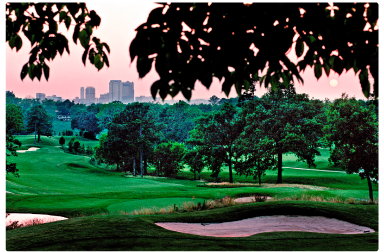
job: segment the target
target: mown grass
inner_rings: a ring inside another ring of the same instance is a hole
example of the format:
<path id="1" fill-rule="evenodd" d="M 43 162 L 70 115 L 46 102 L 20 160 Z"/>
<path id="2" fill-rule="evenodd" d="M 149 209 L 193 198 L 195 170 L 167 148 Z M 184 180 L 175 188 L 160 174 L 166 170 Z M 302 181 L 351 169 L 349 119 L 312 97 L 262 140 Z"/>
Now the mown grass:
<path id="1" fill-rule="evenodd" d="M 292 215 L 323 216 L 342 220 L 369 227 L 378 230 L 378 205 L 352 205 L 318 202 L 289 202 L 273 202 L 255 203 L 203 211 L 163 215 L 141 216 L 111 215 L 101 215 L 69 219 L 62 221 L 8 231 L 6 249 L 11 250 L 158 250 L 254 250 L 319 250 L 323 251 L 348 250 L 378 250 L 378 232 L 358 235 L 346 235 L 297 232 L 284 232 L 264 233 L 241 238 L 224 238 L 206 237 L 173 232 L 157 226 L 154 222 L 178 222 L 201 223 L 212 223 L 232 221 L 264 215 Z"/>
<path id="2" fill-rule="evenodd" d="M 360 200 L 368 198 L 367 182 L 355 174 L 288 169 L 283 170 L 283 185 L 276 186 L 276 171 L 268 171 L 260 187 L 253 178 L 235 175 L 233 180 L 237 183 L 253 183 L 249 185 L 239 185 L 209 186 L 206 181 L 214 181 L 210 176 L 210 171 L 204 170 L 202 176 L 203 181 L 193 181 L 193 175 L 187 167 L 179 173 L 177 178 L 168 178 L 147 176 L 143 178 L 122 176 L 122 173 L 109 171 L 91 165 L 89 157 L 65 153 L 59 145 L 59 137 L 43 137 L 37 146 L 41 148 L 34 152 L 21 153 L 16 157 L 8 157 L 7 161 L 16 162 L 21 177 L 14 177 L 11 173 L 6 176 L 6 190 L 14 193 L 6 195 L 6 212 L 51 214 L 68 217 L 81 217 L 59 222 L 7 231 L 7 249 L 29 250 L 202 250 L 285 250 L 284 241 L 291 250 L 342 250 L 342 241 L 346 243 L 346 250 L 369 250 L 377 247 L 377 234 L 367 234 L 355 237 L 354 241 L 350 236 L 278 232 L 270 235 L 262 234 L 244 239 L 246 244 L 238 245 L 243 238 L 204 238 L 161 230 L 152 223 L 160 218 L 164 221 L 207 221 L 217 222 L 244 218 L 251 215 L 292 214 L 312 215 L 312 213 L 338 218 L 371 227 L 377 225 L 377 205 L 366 205 Z M 188 202 L 202 203 L 228 196 L 234 198 L 254 195 L 254 194 L 271 196 L 275 201 L 252 204 L 185 213 L 161 214 L 171 212 L 173 207 L 191 209 L 193 204 Z M 34 136 L 18 136 L 25 149 L 34 145 Z M 97 146 L 97 141 L 79 138 L 80 142 L 90 146 Z M 228 170 L 224 167 L 220 175 L 221 181 L 228 181 Z M 293 167 L 293 157 L 284 156 L 283 161 Z M 378 187 L 374 184 L 374 197 L 378 199 Z M 323 243 L 328 245 L 331 241 L 333 245 L 324 249 L 319 244 Z M 136 212 L 140 217 L 130 217 L 124 214 L 131 214 Z M 63 228 L 62 237 L 59 237 L 59 228 Z M 26 232 L 36 233 L 36 239 Z M 298 162 L 295 167 L 304 168 Z M 325 164 L 317 168 L 326 169 Z M 72 137 L 65 137 L 67 143 Z M 298 240 L 298 244 L 289 241 Z M 311 202 L 315 200 L 328 202 Z M 52 227 L 53 233 L 48 232 Z M 150 216 L 144 214 L 157 214 Z M 16 245 L 18 239 L 20 243 Z"/>

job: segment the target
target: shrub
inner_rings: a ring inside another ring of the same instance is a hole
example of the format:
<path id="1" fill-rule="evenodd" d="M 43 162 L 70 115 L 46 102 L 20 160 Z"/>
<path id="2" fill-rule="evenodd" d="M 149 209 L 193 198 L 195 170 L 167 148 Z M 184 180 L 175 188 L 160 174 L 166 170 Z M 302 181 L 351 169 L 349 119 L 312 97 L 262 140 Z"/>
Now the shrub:
<path id="1" fill-rule="evenodd" d="M 80 143 L 77 139 L 73 144 L 73 148 L 75 152 L 79 152 L 81 144 Z"/>
<path id="2" fill-rule="evenodd" d="M 63 148 L 64 143 L 65 145 L 65 140 L 63 136 L 62 136 L 59 141 L 59 143 Z"/>

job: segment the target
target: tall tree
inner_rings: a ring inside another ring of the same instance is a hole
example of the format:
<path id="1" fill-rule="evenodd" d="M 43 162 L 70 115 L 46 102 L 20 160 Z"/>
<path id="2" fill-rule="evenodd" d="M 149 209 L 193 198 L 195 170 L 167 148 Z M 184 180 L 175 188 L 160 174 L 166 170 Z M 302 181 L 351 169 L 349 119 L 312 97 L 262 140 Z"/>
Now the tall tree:
<path id="1" fill-rule="evenodd" d="M 133 172 L 136 176 L 136 160 L 139 159 L 140 176 L 144 176 L 143 158 L 144 152 L 150 152 L 150 150 L 154 148 L 154 144 L 158 139 L 157 132 L 158 130 L 153 119 L 151 118 L 151 114 L 148 112 L 150 107 L 146 104 L 135 102 L 137 103 L 131 103 L 126 106 L 124 110 L 114 116 L 111 123 L 108 124 L 108 130 L 107 137 L 104 137 L 100 142 L 101 158 L 103 156 L 103 152 L 108 153 L 110 146 L 113 146 L 117 153 L 115 155 L 108 154 L 108 157 L 104 157 L 118 165 L 121 164 L 125 166 L 132 162 Z"/>
<path id="2" fill-rule="evenodd" d="M 154 162 L 158 168 L 158 173 L 159 177 L 162 173 L 168 177 L 172 177 L 176 175 L 179 171 L 183 169 L 183 160 L 185 153 L 185 148 L 184 144 L 182 144 L 175 142 L 170 142 L 166 143 L 162 143 L 158 145 L 154 151 Z"/>
<path id="3" fill-rule="evenodd" d="M 106 104 L 102 104 L 99 109 L 99 111 L 96 115 L 97 118 L 99 122 L 99 127 L 102 129 L 107 129 L 108 125 L 108 123 L 112 122 L 112 119 L 115 115 L 123 110 L 124 110 L 125 106 L 123 103 L 119 102 L 113 102 Z"/>
<path id="4" fill-rule="evenodd" d="M 316 117 L 319 112 L 312 108 L 307 96 L 297 96 L 293 85 L 289 85 L 286 89 L 282 83 L 275 91 L 271 88 L 261 99 L 256 102 L 260 105 L 247 107 L 242 111 L 246 114 L 250 114 L 246 121 L 248 129 L 258 130 L 262 131 L 261 135 L 266 137 L 274 142 L 273 147 L 274 154 L 277 155 L 277 170 L 278 172 L 277 183 L 282 183 L 282 158 L 284 153 L 291 152 L 295 153 L 298 157 L 304 159 L 309 164 L 314 165 L 314 156 L 320 154 L 316 149 L 320 143 L 318 142 L 322 135 L 315 133 L 321 131 L 321 124 L 317 122 Z"/>
<path id="5" fill-rule="evenodd" d="M 233 183 L 232 166 L 232 160 L 234 156 L 234 147 L 236 139 L 238 138 L 242 131 L 244 126 L 242 121 L 238 119 L 236 107 L 228 103 L 224 103 L 224 104 L 219 111 L 209 114 L 198 119 L 195 128 L 191 133 L 191 138 L 189 142 L 202 147 L 207 152 L 211 152 L 212 157 L 221 162 L 212 166 L 214 174 L 220 172 L 221 164 L 224 162 L 228 164 L 229 172 L 229 177 L 230 183 Z"/>
<path id="6" fill-rule="evenodd" d="M 335 145 L 335 149 L 331 152 L 331 156 L 335 159 L 340 161 L 339 164 L 348 174 L 359 173 L 361 179 L 367 179 L 370 200 L 374 201 L 372 185 L 372 181 L 377 183 L 378 179 L 378 123 L 376 115 L 374 111 L 374 105 L 365 106 L 359 102 L 354 98 L 349 98 L 344 93 L 341 98 L 334 101 L 329 107 L 327 111 L 328 122 L 324 128 L 328 142 Z"/>
<path id="7" fill-rule="evenodd" d="M 53 127 L 52 124 L 52 119 L 53 119 L 45 110 L 42 105 L 35 105 L 28 110 L 26 121 L 26 126 L 27 132 L 35 132 L 35 145 L 36 143 L 36 134 L 38 137 L 37 142 L 40 142 L 40 138 L 41 134 L 52 134 Z"/>
<path id="8" fill-rule="evenodd" d="M 23 116 L 21 108 L 14 104 L 10 103 L 6 105 L 6 156 L 17 156 L 15 146 L 21 147 L 22 143 L 12 135 L 19 132 L 23 129 Z M 16 176 L 19 176 L 17 172 L 16 163 L 10 163 L 6 162 L 6 173 L 12 173 Z"/>

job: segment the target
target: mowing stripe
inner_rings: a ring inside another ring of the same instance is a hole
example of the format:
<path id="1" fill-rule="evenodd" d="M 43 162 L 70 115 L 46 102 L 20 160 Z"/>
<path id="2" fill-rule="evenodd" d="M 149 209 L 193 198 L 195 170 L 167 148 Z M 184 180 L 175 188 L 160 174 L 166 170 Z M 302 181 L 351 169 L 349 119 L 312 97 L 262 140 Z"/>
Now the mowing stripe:
<path id="1" fill-rule="evenodd" d="M 311 169 L 303 168 L 287 167 L 283 167 L 281 168 L 295 169 L 304 170 L 315 171 L 330 172 L 342 173 L 346 173 L 347 172 L 341 171 L 337 171 L 327 170 Z"/>

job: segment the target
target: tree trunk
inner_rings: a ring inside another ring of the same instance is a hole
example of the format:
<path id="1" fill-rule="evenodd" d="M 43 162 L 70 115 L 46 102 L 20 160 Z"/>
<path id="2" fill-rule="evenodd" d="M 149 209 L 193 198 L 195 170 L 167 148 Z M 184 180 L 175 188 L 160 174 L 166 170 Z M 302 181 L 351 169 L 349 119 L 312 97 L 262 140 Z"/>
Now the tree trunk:
<path id="1" fill-rule="evenodd" d="M 229 163 L 228 161 L 229 165 L 229 181 L 230 179 L 229 183 L 233 183 L 232 167 L 232 162 L 231 158 L 232 160 L 232 154 L 230 149 L 229 154 Z"/>
<path id="2" fill-rule="evenodd" d="M 200 177 L 200 170 L 198 173 L 198 180 L 202 179 Z"/>
<path id="3" fill-rule="evenodd" d="M 36 122 L 35 124 L 35 133 L 34 131 L 35 135 L 35 139 L 34 144 L 36 144 Z"/>
<path id="4" fill-rule="evenodd" d="M 144 175 L 148 175 L 147 166 L 148 166 L 147 161 L 147 156 L 144 152 Z"/>
<path id="5" fill-rule="evenodd" d="M 278 153 L 278 173 L 277 184 L 281 184 L 282 182 L 282 153 Z"/>
<path id="6" fill-rule="evenodd" d="M 258 173 L 259 185 L 261 185 L 261 175 L 260 166 L 258 166 Z"/>
<path id="7" fill-rule="evenodd" d="M 369 174 L 370 173 L 366 172 L 367 179 L 369 191 L 369 196 L 372 203 L 374 200 L 373 195 L 372 184 L 370 179 Z"/>
<path id="8" fill-rule="evenodd" d="M 196 180 L 196 171 L 194 169 L 194 180 Z"/>
<path id="9" fill-rule="evenodd" d="M 136 159 L 137 158 L 133 157 L 133 176 L 136 176 Z"/>
<path id="10" fill-rule="evenodd" d="M 140 148 L 140 166 L 141 178 L 143 178 L 143 161 L 142 163 L 143 159 L 142 143 L 141 139 L 142 141 L 142 126 L 140 122 L 140 143 L 141 141 Z"/>

